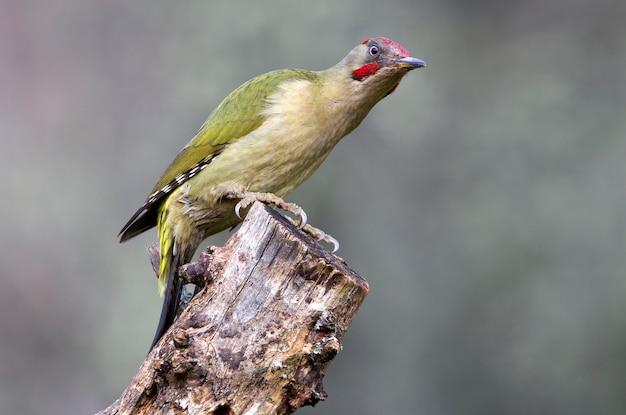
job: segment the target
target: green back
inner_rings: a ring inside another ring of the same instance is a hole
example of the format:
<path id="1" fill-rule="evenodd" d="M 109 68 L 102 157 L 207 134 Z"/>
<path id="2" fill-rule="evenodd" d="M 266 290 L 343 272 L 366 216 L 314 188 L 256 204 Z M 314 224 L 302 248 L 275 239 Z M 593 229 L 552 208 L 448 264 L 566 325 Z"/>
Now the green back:
<path id="1" fill-rule="evenodd" d="M 301 79 L 312 80 L 318 75 L 314 72 L 304 70 L 284 69 L 267 73 L 246 82 L 226 97 L 211 114 L 202 126 L 197 134 L 181 151 L 163 174 L 150 193 L 156 192 L 227 144 L 254 131 L 265 121 L 263 110 L 267 105 L 266 98 L 275 92 L 278 85 L 288 79 L 300 80 Z"/>

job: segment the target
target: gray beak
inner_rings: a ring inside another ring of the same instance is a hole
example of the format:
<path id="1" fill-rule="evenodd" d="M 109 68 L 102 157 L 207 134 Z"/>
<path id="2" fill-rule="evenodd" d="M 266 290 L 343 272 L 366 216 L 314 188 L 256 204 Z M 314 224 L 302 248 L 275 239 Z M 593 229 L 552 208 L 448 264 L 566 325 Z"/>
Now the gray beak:
<path id="1" fill-rule="evenodd" d="M 401 67 L 412 69 L 424 67 L 426 66 L 426 62 L 422 60 L 412 57 L 404 57 L 396 60 L 396 63 L 400 64 Z"/>

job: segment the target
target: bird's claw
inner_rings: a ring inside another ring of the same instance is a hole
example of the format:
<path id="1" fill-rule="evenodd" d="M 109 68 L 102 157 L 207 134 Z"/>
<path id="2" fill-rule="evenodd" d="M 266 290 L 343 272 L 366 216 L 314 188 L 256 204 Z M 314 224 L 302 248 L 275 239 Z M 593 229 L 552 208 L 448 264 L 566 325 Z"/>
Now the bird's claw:
<path id="1" fill-rule="evenodd" d="M 243 207 L 244 209 L 249 205 L 249 201 L 244 200 L 246 199 L 241 199 L 240 201 L 236 203 L 234 210 L 236 215 L 239 219 L 242 219 L 240 211 Z"/>
<path id="2" fill-rule="evenodd" d="M 306 226 L 308 218 L 306 213 L 303 209 L 296 205 L 291 203 L 289 203 L 291 210 L 289 209 L 282 209 L 288 211 L 299 217 L 299 221 L 297 225 L 296 225 L 299 229 L 303 229 Z"/>
<path id="3" fill-rule="evenodd" d="M 301 229 L 306 233 L 317 240 L 318 242 L 322 241 L 330 245 L 333 245 L 333 250 L 330 252 L 335 253 L 339 248 L 339 242 L 333 237 L 320 229 L 307 224 Z"/>
<path id="4" fill-rule="evenodd" d="M 332 244 L 333 246 L 333 250 L 330 252 L 334 253 L 337 252 L 340 246 L 338 240 L 333 237 L 330 235 L 324 235 L 324 237 L 322 240 L 328 244 Z"/>

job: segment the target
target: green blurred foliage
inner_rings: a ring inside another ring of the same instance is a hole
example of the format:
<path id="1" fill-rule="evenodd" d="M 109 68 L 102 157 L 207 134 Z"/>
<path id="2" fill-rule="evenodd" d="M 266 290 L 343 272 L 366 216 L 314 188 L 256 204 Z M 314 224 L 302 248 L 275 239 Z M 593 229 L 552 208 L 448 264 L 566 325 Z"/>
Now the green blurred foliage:
<path id="1" fill-rule="evenodd" d="M 153 231 L 121 246 L 115 236 L 164 169 L 225 94 L 255 75 L 281 67 L 323 69 L 334 64 L 361 40 L 377 34 L 392 37 L 429 65 L 410 74 L 394 94 L 379 104 L 358 130 L 341 142 L 319 171 L 289 198 L 307 209 L 309 220 L 341 241 L 340 255 L 371 283 L 371 291 L 347 335 L 344 348 L 326 375 L 327 401 L 301 413 L 392 414 L 621 414 L 626 412 L 626 102 L 626 3 L 618 0 L 485 2 L 389 0 L 295 2 L 286 0 L 213 2 L 34 0 L 4 0 L 0 15 L 0 214 L 0 414 L 40 414 L 93 413 L 111 403 L 126 386 L 145 356 L 161 307 L 145 248 L 157 238 Z M 220 235 L 207 243 L 221 244 L 228 235 Z"/>

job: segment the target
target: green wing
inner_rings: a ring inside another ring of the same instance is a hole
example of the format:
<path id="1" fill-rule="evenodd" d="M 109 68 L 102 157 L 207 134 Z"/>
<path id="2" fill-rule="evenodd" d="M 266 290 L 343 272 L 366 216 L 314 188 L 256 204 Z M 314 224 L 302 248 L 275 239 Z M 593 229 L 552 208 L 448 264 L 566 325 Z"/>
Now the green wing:
<path id="1" fill-rule="evenodd" d="M 164 197 L 198 172 L 199 166 L 209 164 L 214 157 L 218 157 L 223 148 L 232 142 L 248 134 L 258 128 L 266 120 L 263 111 L 267 104 L 266 98 L 275 92 L 279 84 L 289 79 L 300 80 L 313 80 L 317 73 L 301 70 L 286 69 L 271 72 L 252 79 L 242 85 L 226 97 L 211 114 L 202 126 L 194 138 L 185 146 L 166 170 L 153 188 L 148 198 L 126 224 L 120 233 L 120 240 L 123 242 L 155 226 L 159 203 Z"/>

